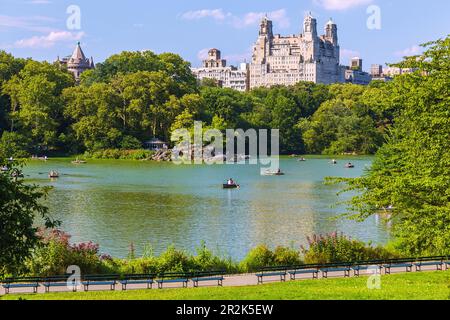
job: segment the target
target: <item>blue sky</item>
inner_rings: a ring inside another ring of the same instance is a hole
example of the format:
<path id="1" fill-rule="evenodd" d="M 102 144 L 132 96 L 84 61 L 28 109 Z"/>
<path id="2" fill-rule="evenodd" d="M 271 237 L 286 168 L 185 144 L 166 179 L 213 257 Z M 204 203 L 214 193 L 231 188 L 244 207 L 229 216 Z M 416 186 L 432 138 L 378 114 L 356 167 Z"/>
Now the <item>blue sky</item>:
<path id="1" fill-rule="evenodd" d="M 112 54 L 126 51 L 151 49 L 156 52 L 176 52 L 197 67 L 208 48 L 215 47 L 221 49 L 223 56 L 229 60 L 229 64 L 236 64 L 250 58 L 251 47 L 257 38 L 259 20 L 266 12 L 274 22 L 274 33 L 295 34 L 301 32 L 303 19 L 306 12 L 311 11 L 318 21 L 319 33 L 323 34 L 323 27 L 330 17 L 338 24 L 341 49 L 341 63 L 346 65 L 352 56 L 359 56 L 364 59 L 364 66 L 366 70 L 374 63 L 382 64 L 400 60 L 403 55 L 415 54 L 420 51 L 419 44 L 450 34 L 450 1 L 446 0 L 295 0 L 279 0 L 275 1 L 259 0 L 229 0 L 225 1 L 185 0 L 148 1 L 142 0 L 112 1 L 102 0 L 0 0 L 0 48 L 20 57 L 31 57 L 35 59 L 53 61 L 56 57 L 70 55 L 77 41 L 81 42 L 86 55 L 94 57 L 95 62 L 101 62 Z M 68 15 L 67 10 L 70 5 L 77 5 L 81 12 L 81 29 L 67 28 Z M 367 11 L 368 7 L 374 5 L 380 9 L 381 29 L 368 29 L 367 24 L 370 15 Z"/>

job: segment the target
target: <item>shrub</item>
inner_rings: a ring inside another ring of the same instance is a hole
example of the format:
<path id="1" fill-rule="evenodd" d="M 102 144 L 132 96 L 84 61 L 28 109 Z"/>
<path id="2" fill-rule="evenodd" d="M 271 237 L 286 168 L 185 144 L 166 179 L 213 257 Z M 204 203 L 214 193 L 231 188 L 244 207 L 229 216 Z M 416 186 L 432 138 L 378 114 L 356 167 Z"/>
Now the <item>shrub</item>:
<path id="1" fill-rule="evenodd" d="M 217 271 L 221 270 L 225 271 L 229 273 L 239 272 L 239 266 L 229 258 L 228 259 L 219 257 L 220 256 L 215 255 L 212 251 L 207 248 L 205 242 L 202 242 L 200 247 L 197 250 L 197 256 L 192 257 L 194 270 L 199 271 Z"/>
<path id="2" fill-rule="evenodd" d="M 309 248 L 300 247 L 306 264 L 319 264 L 345 262 L 352 262 L 368 260 L 372 260 L 392 258 L 396 257 L 396 254 L 382 247 L 373 247 L 369 244 L 368 246 L 363 242 L 349 238 L 342 234 L 333 233 L 324 236 L 320 235 L 321 236 L 314 235 L 312 238 L 308 237 Z"/>
<path id="3" fill-rule="evenodd" d="M 244 271 L 251 272 L 257 271 L 261 268 L 274 265 L 275 257 L 273 252 L 265 245 L 260 245 L 255 248 L 251 250 L 241 263 L 241 267 L 242 267 Z"/>
<path id="4" fill-rule="evenodd" d="M 137 138 L 130 136 L 124 136 L 120 144 L 120 148 L 125 150 L 134 149 L 138 149 L 142 148 L 142 144 Z"/>
<path id="5" fill-rule="evenodd" d="M 141 160 L 150 158 L 154 153 L 153 151 L 141 149 L 131 150 L 109 149 L 103 149 L 105 150 L 100 150 L 92 152 L 86 152 L 83 157 L 93 159 L 112 159 L 133 160 Z"/>
<path id="6" fill-rule="evenodd" d="M 55 230 L 49 231 L 40 231 L 42 242 L 41 246 L 35 249 L 31 258 L 26 261 L 26 266 L 30 274 L 37 276 L 48 276 L 65 274 L 68 266 L 73 265 L 79 266 L 82 273 L 86 274 L 99 273 L 103 272 L 103 265 L 98 254 L 99 247 L 91 242 L 72 245 L 69 242 L 70 236 L 62 231 Z"/>
<path id="7" fill-rule="evenodd" d="M 140 258 L 127 260 L 121 259 L 117 259 L 107 260 L 103 261 L 105 269 L 109 270 L 114 273 L 123 274 L 138 274 L 157 273 L 159 272 L 158 267 L 159 266 L 157 258 L 151 257 L 153 258 Z"/>
<path id="8" fill-rule="evenodd" d="M 278 266 L 289 266 L 302 264 L 302 261 L 300 257 L 300 252 L 294 249 L 280 246 L 275 249 L 274 254 L 274 264 Z"/>
<path id="9" fill-rule="evenodd" d="M 257 271 L 264 267 L 299 265 L 303 263 L 301 256 L 303 255 L 304 263 L 311 264 L 319 264 L 395 258 L 399 257 L 392 249 L 367 245 L 363 242 L 351 239 L 343 235 L 335 233 L 323 236 L 314 235 L 312 238 L 308 238 L 309 248 L 301 247 L 301 253 L 292 248 L 279 246 L 272 251 L 265 245 L 260 245 L 251 250 L 241 263 L 236 263 L 230 258 L 224 258 L 217 255 L 207 248 L 204 242 L 196 249 L 196 256 L 171 246 L 164 252 L 158 256 L 153 256 L 153 251 L 147 249 L 142 257 L 136 258 L 134 252 L 134 246 L 130 245 L 130 253 L 128 259 L 115 259 L 108 255 L 99 255 L 99 246 L 90 242 L 73 245 L 69 243 L 70 236 L 63 232 L 56 230 L 41 232 L 42 245 L 34 251 L 32 258 L 26 261 L 27 274 L 37 276 L 61 275 L 65 273 L 68 266 L 73 265 L 79 266 L 83 274 L 103 273 L 132 274 L 205 271 L 222 270 L 228 273 L 253 272 Z"/>
<path id="10" fill-rule="evenodd" d="M 135 258 L 131 254 L 128 259 L 106 259 L 103 261 L 106 270 L 114 270 L 113 272 L 121 274 L 142 273 L 180 272 L 207 271 L 211 271 L 222 270 L 228 273 L 239 272 L 239 266 L 230 259 L 222 258 L 216 255 L 206 247 L 205 243 L 202 243 L 195 256 L 183 251 L 178 250 L 171 246 L 164 252 L 160 256 L 156 257 L 151 254 L 146 253 L 141 258 Z"/>
<path id="11" fill-rule="evenodd" d="M 158 272 L 184 272 L 193 271 L 193 266 L 192 259 L 185 251 L 174 249 L 176 247 L 170 246 L 166 251 L 159 256 L 158 261 Z"/>

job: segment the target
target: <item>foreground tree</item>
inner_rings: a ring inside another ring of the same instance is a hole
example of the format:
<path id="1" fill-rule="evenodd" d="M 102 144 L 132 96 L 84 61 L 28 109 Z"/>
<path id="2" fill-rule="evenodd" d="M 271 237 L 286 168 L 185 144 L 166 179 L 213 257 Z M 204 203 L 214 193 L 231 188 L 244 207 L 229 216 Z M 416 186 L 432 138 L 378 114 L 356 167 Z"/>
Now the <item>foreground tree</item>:
<path id="1" fill-rule="evenodd" d="M 418 70 L 412 74 L 398 77 L 394 80 L 391 89 L 392 100 L 403 105 L 399 115 L 395 120 L 387 142 L 378 152 L 372 168 L 361 178 L 345 180 L 338 180 L 348 182 L 348 190 L 357 191 L 361 194 L 353 198 L 350 206 L 357 214 L 357 218 L 364 219 L 386 208 L 394 208 L 388 213 L 393 223 L 393 231 L 397 241 L 397 247 L 406 255 L 450 254 L 450 97 L 449 93 L 450 83 L 450 36 L 445 39 L 423 45 L 428 49 L 423 55 L 407 58 L 397 66 L 405 68 L 414 68 Z"/>
<path id="2" fill-rule="evenodd" d="M 23 181 L 12 178 L 11 173 L 16 172 L 17 168 L 8 161 L 3 160 L 3 155 L 0 153 L 0 166 L 8 166 L 10 171 L 0 173 L 0 276 L 10 273 L 16 273 L 22 266 L 25 259 L 30 256 L 31 250 L 40 243 L 40 239 L 37 235 L 38 230 L 34 223 L 39 219 L 48 228 L 54 228 L 58 223 L 49 217 L 46 207 L 41 204 L 41 199 L 47 195 L 47 189 L 39 188 L 35 186 L 26 185 Z"/>

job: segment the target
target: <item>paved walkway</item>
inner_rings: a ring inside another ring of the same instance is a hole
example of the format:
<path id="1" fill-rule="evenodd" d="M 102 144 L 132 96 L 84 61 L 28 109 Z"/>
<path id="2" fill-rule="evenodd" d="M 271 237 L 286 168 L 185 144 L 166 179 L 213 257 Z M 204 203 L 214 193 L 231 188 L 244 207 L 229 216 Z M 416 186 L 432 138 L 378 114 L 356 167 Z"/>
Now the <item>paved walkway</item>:
<path id="1" fill-rule="evenodd" d="M 223 282 L 224 287 L 258 286 L 256 274 L 245 274 L 243 275 L 236 275 L 226 276 Z M 264 277 L 264 284 L 279 282 L 281 277 L 277 276 L 275 277 Z M 344 278 L 344 272 L 328 272 L 328 278 Z M 96 286 L 89 288 L 89 291 L 106 291 L 110 290 L 110 286 Z M 10 294 L 30 293 L 33 289 L 12 289 Z M 129 290 L 146 289 L 146 285 L 127 285 L 127 291 Z M 65 287 L 58 287 L 54 288 L 51 288 L 51 292 L 69 292 L 72 290 Z M 300 281 L 313 278 L 311 274 L 306 275 L 297 275 L 295 281 Z M 392 268 L 391 274 L 395 274 L 406 273 L 405 268 Z M 432 266 L 423 266 L 421 272 L 425 272 L 436 271 L 436 267 Z M 164 289 L 176 288 L 180 288 L 181 284 L 164 284 Z M 217 281 L 200 283 L 200 287 L 205 286 L 210 286 L 212 287 L 217 285 Z M 361 277 L 372 275 L 374 273 L 361 271 Z M 38 289 L 38 293 L 45 294 L 45 288 L 41 285 Z M 118 284 L 115 289 L 115 291 L 122 291 L 122 286 Z M 321 273 L 319 273 L 319 279 L 314 281 L 325 281 Z M 5 290 L 2 286 L 0 289 L 0 296 L 5 294 Z M 193 282 L 189 281 L 188 287 L 193 289 Z M 153 286 L 153 290 L 158 290 L 156 282 Z M 285 281 L 290 281 L 288 274 Z M 81 287 L 78 291 L 84 291 Z M 354 276 L 352 271 L 351 276 Z"/>

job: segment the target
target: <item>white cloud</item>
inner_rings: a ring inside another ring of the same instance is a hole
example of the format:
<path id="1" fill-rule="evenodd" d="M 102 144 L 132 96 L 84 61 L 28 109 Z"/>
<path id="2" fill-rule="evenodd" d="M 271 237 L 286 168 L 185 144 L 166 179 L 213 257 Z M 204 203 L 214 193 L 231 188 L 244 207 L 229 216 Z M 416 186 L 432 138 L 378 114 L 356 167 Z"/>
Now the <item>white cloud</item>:
<path id="1" fill-rule="evenodd" d="M 281 28 L 288 28 L 290 25 L 290 21 L 288 17 L 285 9 L 281 9 L 270 12 L 249 12 L 241 16 L 235 15 L 229 12 L 226 12 L 222 9 L 205 9 L 201 10 L 184 12 L 180 17 L 185 20 L 197 20 L 205 18 L 211 18 L 216 21 L 222 23 L 226 23 L 236 28 L 243 28 L 256 25 L 260 22 L 263 17 L 267 14 L 270 19 L 274 21 L 277 26 Z"/>
<path id="2" fill-rule="evenodd" d="M 53 47 L 56 43 L 61 42 L 67 42 L 80 41 L 86 33 L 82 32 L 57 31 L 51 31 L 48 35 L 42 36 L 34 36 L 30 38 L 22 39 L 15 42 L 11 47 L 18 48 L 49 48 Z"/>
<path id="3" fill-rule="evenodd" d="M 247 48 L 245 52 L 240 53 L 228 54 L 224 56 L 224 60 L 225 58 L 229 64 L 239 64 L 245 62 L 251 62 L 253 47 L 251 46 Z"/>
<path id="4" fill-rule="evenodd" d="M 205 48 L 201 50 L 197 53 L 197 58 L 201 61 L 202 61 L 208 58 L 208 51 L 211 49 L 209 48 Z"/>
<path id="5" fill-rule="evenodd" d="M 14 16 L 0 15 L 0 30 L 3 29 L 15 28 L 47 33 L 53 30 L 49 27 L 41 25 L 44 23 L 54 22 L 55 19 L 48 17 L 42 16 L 20 17 Z"/>
<path id="6" fill-rule="evenodd" d="M 341 11 L 349 9 L 355 7 L 369 4 L 374 0 L 314 0 L 315 3 L 320 6 L 326 9 L 327 10 L 333 10 Z"/>
<path id="7" fill-rule="evenodd" d="M 246 14 L 241 18 L 235 17 L 233 24 L 235 27 L 240 28 L 244 27 L 257 25 L 267 13 L 268 18 L 272 20 L 275 24 L 281 28 L 288 28 L 290 25 L 290 21 L 288 17 L 285 9 L 278 10 L 266 13 L 264 12 L 250 12 Z"/>
<path id="8" fill-rule="evenodd" d="M 25 3 L 37 5 L 47 4 L 51 4 L 52 2 L 48 0 L 29 0 L 31 1 L 28 1 Z"/>
<path id="9" fill-rule="evenodd" d="M 397 51 L 395 53 L 396 56 L 402 57 L 409 56 L 413 56 L 421 54 L 423 51 L 422 47 L 418 46 L 419 45 L 414 45 L 414 46 L 407 48 L 403 50 Z"/>
<path id="10" fill-rule="evenodd" d="M 234 64 L 246 62 L 250 62 L 251 58 L 251 53 L 247 52 L 243 53 L 225 55 L 224 58 L 225 59 L 232 64 Z"/>
<path id="11" fill-rule="evenodd" d="M 356 57 L 360 57 L 361 55 L 359 51 L 357 51 L 349 49 L 341 49 L 340 51 L 341 59 L 344 60 L 349 60 Z"/>
<path id="12" fill-rule="evenodd" d="M 222 21 L 226 18 L 232 15 L 230 14 L 232 13 L 227 13 L 225 12 L 221 9 L 202 9 L 204 10 L 190 11 L 186 12 L 181 15 L 182 18 L 186 20 L 196 20 L 209 17 L 215 19 L 213 20 L 218 20 Z"/>

